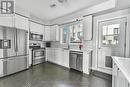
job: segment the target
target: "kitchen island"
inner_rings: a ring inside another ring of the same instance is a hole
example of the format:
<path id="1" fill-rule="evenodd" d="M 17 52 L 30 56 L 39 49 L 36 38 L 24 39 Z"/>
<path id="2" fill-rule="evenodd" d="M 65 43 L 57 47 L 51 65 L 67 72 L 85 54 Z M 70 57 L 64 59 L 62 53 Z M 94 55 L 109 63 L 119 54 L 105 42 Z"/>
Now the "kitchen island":
<path id="1" fill-rule="evenodd" d="M 112 79 L 112 87 L 130 87 L 130 58 L 118 57 L 112 57 L 113 61 L 113 71 L 112 76 L 113 74 Z"/>

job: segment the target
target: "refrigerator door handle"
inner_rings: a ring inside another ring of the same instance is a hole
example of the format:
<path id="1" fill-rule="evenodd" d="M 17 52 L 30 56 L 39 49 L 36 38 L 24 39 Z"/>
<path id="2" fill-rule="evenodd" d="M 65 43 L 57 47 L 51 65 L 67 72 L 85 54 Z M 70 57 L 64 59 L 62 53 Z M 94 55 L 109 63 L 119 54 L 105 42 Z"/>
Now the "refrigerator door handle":
<path id="1" fill-rule="evenodd" d="M 16 53 L 16 43 L 15 32 L 14 34 L 14 49 Z"/>
<path id="2" fill-rule="evenodd" d="M 18 42 L 17 35 L 17 28 L 16 31 L 16 36 L 15 34 L 16 38 L 16 50 L 18 53 L 18 44 L 17 40 Z"/>
<path id="3" fill-rule="evenodd" d="M 15 52 L 17 52 L 17 30 L 15 30 Z"/>

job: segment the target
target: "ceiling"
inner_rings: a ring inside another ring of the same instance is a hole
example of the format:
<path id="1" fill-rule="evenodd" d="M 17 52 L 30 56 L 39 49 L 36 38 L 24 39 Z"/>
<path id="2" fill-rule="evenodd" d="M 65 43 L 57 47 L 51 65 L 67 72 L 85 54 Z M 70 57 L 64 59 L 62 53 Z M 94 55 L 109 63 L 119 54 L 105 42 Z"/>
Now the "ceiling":
<path id="1" fill-rule="evenodd" d="M 37 17 L 38 17 L 43 20 L 48 21 L 64 16 L 80 10 L 86 8 L 91 7 L 91 6 L 99 4 L 105 1 L 108 1 L 106 0 L 67 0 L 67 2 L 63 3 L 59 3 L 58 0 L 15 0 L 17 6 L 21 7 L 21 8 L 25 9 L 31 13 L 33 15 Z M 56 6 L 52 8 L 49 6 L 53 4 L 56 4 Z"/>

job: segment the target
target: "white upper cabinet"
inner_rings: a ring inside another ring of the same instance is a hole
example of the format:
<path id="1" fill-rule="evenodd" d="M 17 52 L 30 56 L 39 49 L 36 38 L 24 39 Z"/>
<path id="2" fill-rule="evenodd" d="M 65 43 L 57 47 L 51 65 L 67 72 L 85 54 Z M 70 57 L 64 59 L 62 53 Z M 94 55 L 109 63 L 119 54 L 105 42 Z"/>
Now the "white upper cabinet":
<path id="1" fill-rule="evenodd" d="M 92 40 L 92 32 L 93 34 L 92 29 L 92 15 L 88 16 L 87 16 L 83 18 L 83 30 L 84 40 Z"/>
<path id="2" fill-rule="evenodd" d="M 38 34 L 43 34 L 44 32 L 44 26 L 40 24 L 33 22 L 30 21 L 30 32 Z"/>
<path id="3" fill-rule="evenodd" d="M 19 29 L 27 30 L 28 32 L 29 28 L 29 22 L 28 18 L 21 16 L 16 14 L 14 18 L 15 18 L 15 19 L 14 23 L 15 22 L 14 26 Z"/>
<path id="4" fill-rule="evenodd" d="M 0 15 L 0 26 L 2 26 L 13 27 L 14 26 L 13 23 L 13 15 L 2 15 L 4 14 Z"/>
<path id="5" fill-rule="evenodd" d="M 50 36 L 50 26 L 44 26 L 44 41 L 51 41 Z"/>
<path id="6" fill-rule="evenodd" d="M 53 25 L 55 26 L 51 26 L 50 33 L 50 37 L 51 41 L 59 41 L 60 40 L 59 37 L 59 26 L 57 25 Z"/>

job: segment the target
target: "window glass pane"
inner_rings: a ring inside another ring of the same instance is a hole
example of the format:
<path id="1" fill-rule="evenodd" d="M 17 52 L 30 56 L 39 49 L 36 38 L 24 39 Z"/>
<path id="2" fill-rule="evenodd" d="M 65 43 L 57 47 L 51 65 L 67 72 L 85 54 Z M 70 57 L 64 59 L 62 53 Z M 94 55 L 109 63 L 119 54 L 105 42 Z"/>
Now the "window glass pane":
<path id="1" fill-rule="evenodd" d="M 78 24 L 71 25 L 70 28 L 70 41 L 71 43 L 75 43 L 82 42 L 83 36 L 83 25 L 80 23 L 76 23 Z"/>
<path id="2" fill-rule="evenodd" d="M 67 26 L 63 28 L 63 38 L 62 36 L 63 40 L 62 38 L 63 41 L 61 42 L 66 43 L 67 43 L 68 31 L 69 28 Z"/>
<path id="3" fill-rule="evenodd" d="M 119 30 L 120 25 L 118 24 L 114 24 L 112 25 L 103 26 L 102 29 L 103 34 L 102 32 L 103 35 L 102 40 L 103 45 L 114 45 L 118 44 L 118 36 L 120 32 L 120 28 Z"/>

